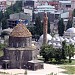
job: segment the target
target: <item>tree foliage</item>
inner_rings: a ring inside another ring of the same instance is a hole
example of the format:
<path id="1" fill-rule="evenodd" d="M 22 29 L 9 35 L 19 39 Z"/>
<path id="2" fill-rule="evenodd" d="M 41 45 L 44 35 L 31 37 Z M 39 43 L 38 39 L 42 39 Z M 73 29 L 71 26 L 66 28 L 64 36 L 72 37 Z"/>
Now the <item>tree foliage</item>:
<path id="1" fill-rule="evenodd" d="M 38 35 L 42 35 L 43 33 L 43 25 L 41 21 L 40 16 L 38 16 L 35 21 L 35 25 L 33 26 L 35 26 L 34 29 L 35 27 L 34 31 L 35 29 L 35 34 Z"/>
<path id="2" fill-rule="evenodd" d="M 0 44 L 0 50 L 2 50 L 7 46 L 5 44 Z"/>
<path id="3" fill-rule="evenodd" d="M 58 32 L 59 36 L 63 36 L 64 32 L 65 26 L 63 22 L 63 19 L 60 19 L 58 23 Z"/>
<path id="4" fill-rule="evenodd" d="M 70 44 L 68 46 L 64 40 L 62 43 L 62 48 L 53 48 L 53 46 L 51 45 L 43 45 L 41 48 L 40 54 L 42 55 L 45 60 L 46 61 L 51 60 L 52 61 L 54 59 L 58 62 L 62 61 L 61 60 L 65 61 L 67 58 L 68 56 L 69 58 L 69 62 L 73 61 L 71 60 L 72 59 L 70 58 L 74 56 L 74 52 L 75 50 L 74 45 Z"/>
<path id="5" fill-rule="evenodd" d="M 2 20 L 3 16 L 2 11 L 0 11 L 0 22 Z"/>
<path id="6" fill-rule="evenodd" d="M 75 16 L 75 10 L 74 8 L 72 15 L 74 18 Z"/>
<path id="7" fill-rule="evenodd" d="M 65 60 L 67 56 L 67 46 L 66 41 L 63 41 L 62 44 L 62 59 L 64 59 Z"/>
<path id="8" fill-rule="evenodd" d="M 61 61 L 61 55 L 62 57 L 61 50 L 60 48 L 53 48 L 53 46 L 51 45 L 45 45 L 41 47 L 41 49 L 40 53 L 43 57 L 44 59 L 45 57 L 45 61 L 51 60 L 51 62 L 54 57 L 56 61 Z"/>
<path id="9" fill-rule="evenodd" d="M 17 2 L 13 5 L 12 5 L 5 10 L 7 10 L 6 13 L 10 15 L 11 14 L 18 13 L 22 11 L 22 2 L 20 1 L 15 1 Z"/>
<path id="10" fill-rule="evenodd" d="M 69 59 L 69 63 L 71 63 L 71 57 L 75 56 L 74 55 L 74 51 L 75 51 L 74 45 L 71 44 L 67 45 L 65 41 L 63 42 L 62 43 L 62 56 L 64 60 L 65 60 L 68 55 Z"/>
<path id="11" fill-rule="evenodd" d="M 66 27 L 66 30 L 72 27 L 72 20 L 69 19 Z"/>
<path id="12" fill-rule="evenodd" d="M 7 10 L 3 13 L 4 12 L 0 11 L 0 24 L 2 21 L 2 29 L 8 28 L 7 27 L 7 19 L 8 19 L 10 14 L 18 13 L 22 11 L 22 2 L 21 1 L 17 1 L 14 5 L 12 5 L 6 9 Z"/>
<path id="13" fill-rule="evenodd" d="M 69 58 L 69 63 L 71 63 L 72 62 L 71 57 L 75 56 L 74 55 L 74 51 L 75 51 L 74 45 L 71 44 L 67 46 L 67 49 L 68 53 L 67 54 Z"/>
<path id="14" fill-rule="evenodd" d="M 45 61 L 49 61 L 48 60 L 53 58 L 53 49 L 52 45 L 48 46 L 50 45 L 43 45 L 41 48 L 40 54 L 43 56 L 44 59 L 45 57 Z"/>
<path id="15" fill-rule="evenodd" d="M 50 34 L 50 21 L 48 19 L 48 34 Z"/>
<path id="16" fill-rule="evenodd" d="M 62 49 L 58 48 L 55 48 L 54 55 L 55 60 L 59 62 L 61 61 L 62 57 Z"/>

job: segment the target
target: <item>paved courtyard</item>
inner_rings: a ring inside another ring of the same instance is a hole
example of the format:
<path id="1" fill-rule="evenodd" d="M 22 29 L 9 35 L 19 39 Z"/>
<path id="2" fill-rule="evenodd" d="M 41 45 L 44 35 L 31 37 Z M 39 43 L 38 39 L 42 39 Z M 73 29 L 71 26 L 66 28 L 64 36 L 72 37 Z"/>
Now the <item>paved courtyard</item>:
<path id="1" fill-rule="evenodd" d="M 46 64 L 44 64 L 44 69 L 34 71 L 28 70 L 27 71 L 27 75 L 46 75 L 51 73 L 52 72 L 56 74 L 57 73 L 59 75 L 68 75 L 66 74 L 60 73 L 65 70 L 58 67 L 60 66 L 56 65 Z M 20 75 L 24 75 L 25 70 L 23 69 L 11 69 L 3 70 L 5 69 L 0 69 L 0 72 L 7 72 L 11 75 L 17 74 Z M 2 74 L 1 73 L 1 75 L 2 75 Z"/>

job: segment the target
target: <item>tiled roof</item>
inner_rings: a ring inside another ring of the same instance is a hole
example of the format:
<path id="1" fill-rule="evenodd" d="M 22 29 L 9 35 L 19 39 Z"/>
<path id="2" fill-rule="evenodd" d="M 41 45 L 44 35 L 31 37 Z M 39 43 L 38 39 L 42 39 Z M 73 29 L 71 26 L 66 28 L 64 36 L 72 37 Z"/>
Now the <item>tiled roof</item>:
<path id="1" fill-rule="evenodd" d="M 21 23 L 19 24 L 13 28 L 13 30 L 10 35 L 10 36 L 15 37 L 28 37 L 32 36 L 31 32 L 22 24 Z"/>

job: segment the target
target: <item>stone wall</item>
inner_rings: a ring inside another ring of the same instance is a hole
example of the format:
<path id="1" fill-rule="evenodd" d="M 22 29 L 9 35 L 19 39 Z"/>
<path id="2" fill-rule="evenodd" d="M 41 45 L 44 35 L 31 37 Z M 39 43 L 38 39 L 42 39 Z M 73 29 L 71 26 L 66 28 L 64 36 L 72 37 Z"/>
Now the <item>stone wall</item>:
<path id="1" fill-rule="evenodd" d="M 4 52 L 5 59 L 10 60 L 10 65 L 9 63 L 10 68 L 21 68 L 25 66 L 23 65 L 26 65 L 28 61 L 35 59 L 36 59 L 37 55 L 35 52 L 37 50 L 11 50 L 5 49 Z"/>
<path id="2" fill-rule="evenodd" d="M 9 47 L 22 47 L 31 46 L 31 39 L 33 38 L 29 37 L 25 38 L 26 37 L 9 37 Z"/>

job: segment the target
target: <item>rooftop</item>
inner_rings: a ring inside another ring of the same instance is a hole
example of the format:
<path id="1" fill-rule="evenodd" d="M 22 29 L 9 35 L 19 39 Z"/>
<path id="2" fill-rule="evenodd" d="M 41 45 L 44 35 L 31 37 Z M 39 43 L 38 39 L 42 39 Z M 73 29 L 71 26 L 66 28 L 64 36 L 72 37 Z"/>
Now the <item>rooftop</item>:
<path id="1" fill-rule="evenodd" d="M 25 27 L 26 26 L 21 23 L 18 23 L 20 24 L 16 24 L 18 25 L 14 27 L 12 32 L 11 32 L 10 36 L 15 37 L 31 37 L 32 35 L 30 31 Z"/>
<path id="2" fill-rule="evenodd" d="M 28 47 L 20 48 L 22 47 L 16 48 L 10 48 L 12 47 L 8 48 L 8 47 L 5 49 L 12 50 L 18 50 L 21 51 L 28 50 L 32 51 L 30 50 L 34 51 L 33 50 L 37 48 L 35 47 L 30 46 L 32 47 Z"/>
<path id="3" fill-rule="evenodd" d="M 32 60 L 27 62 L 34 63 L 43 63 L 43 61 L 37 60 Z"/>

